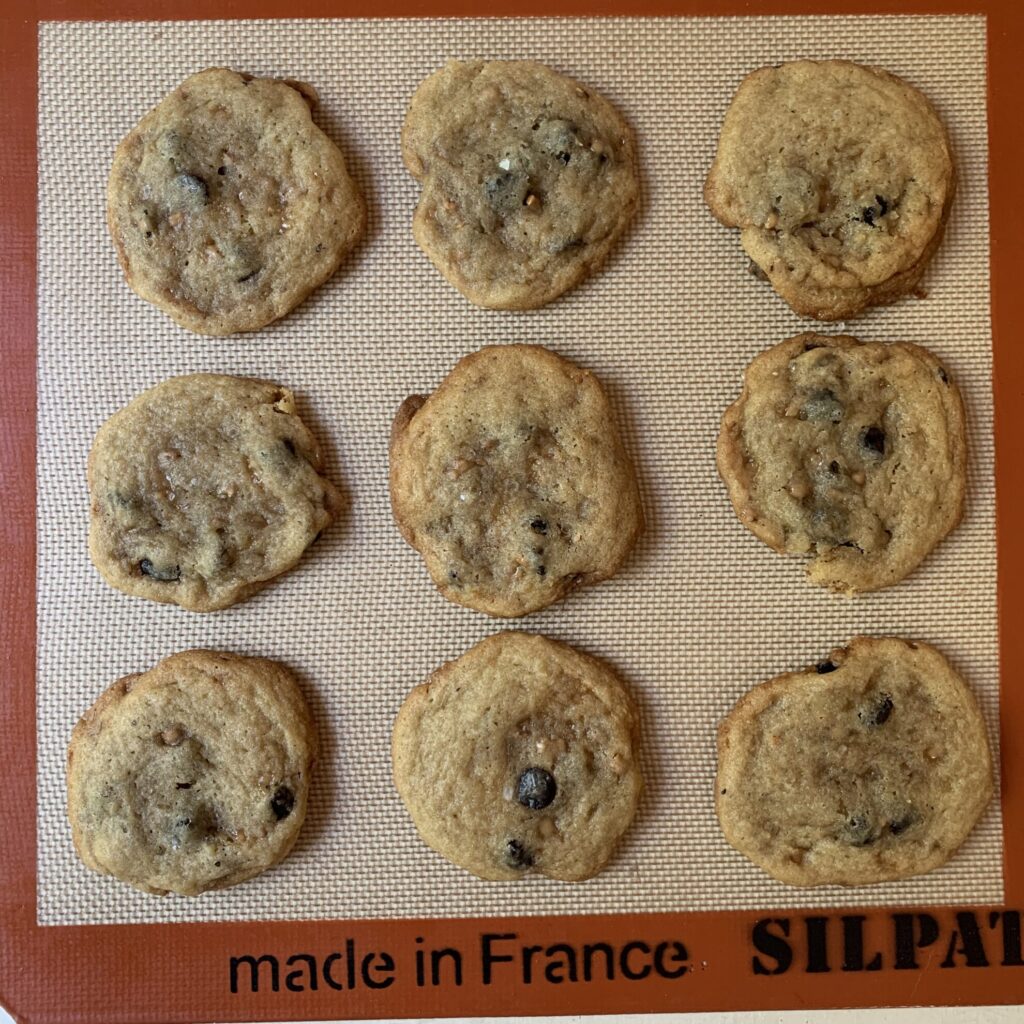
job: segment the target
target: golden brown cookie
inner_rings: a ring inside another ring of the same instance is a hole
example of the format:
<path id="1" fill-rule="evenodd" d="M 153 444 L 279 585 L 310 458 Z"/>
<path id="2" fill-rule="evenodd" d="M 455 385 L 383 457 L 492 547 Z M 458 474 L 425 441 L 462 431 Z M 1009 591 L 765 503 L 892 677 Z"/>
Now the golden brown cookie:
<path id="1" fill-rule="evenodd" d="M 461 360 L 433 395 L 407 398 L 394 421 L 390 450 L 390 484 L 394 516 L 406 540 L 420 552 L 436 585 L 449 600 L 497 616 L 518 616 L 545 607 L 580 586 L 609 578 L 622 566 L 642 528 L 643 519 L 636 477 L 619 437 L 608 400 L 594 376 L 542 347 L 514 345 L 487 347 Z"/>
<path id="2" fill-rule="evenodd" d="M 337 147 L 312 121 L 310 112 L 318 97 L 310 85 L 255 77 L 216 67 L 192 76 L 156 106 L 117 147 L 108 185 L 108 224 L 129 286 L 189 330 L 214 336 L 256 330 L 284 315 L 333 274 L 364 232 L 365 206 Z"/>
<path id="3" fill-rule="evenodd" d="M 425 842 L 449 860 L 484 879 L 516 880 L 532 872 L 567 881 L 583 880 L 601 871 L 634 815 L 642 785 L 636 753 L 639 720 L 632 700 L 615 673 L 596 660 L 541 636 L 507 632 L 489 638 L 435 672 L 428 681 L 411 692 L 395 720 L 392 749 L 395 784 Z"/>
<path id="4" fill-rule="evenodd" d="M 412 100 L 401 137 L 405 164 L 423 188 L 413 221 L 414 238 L 446 279 L 477 305 L 503 309 L 536 308 L 554 299 L 600 267 L 635 212 L 639 191 L 635 145 L 632 131 L 612 105 L 591 89 L 534 61 L 450 62 L 421 83 Z"/>
<path id="5" fill-rule="evenodd" d="M 811 582 L 849 593 L 877 590 L 903 580 L 961 520 L 966 487 L 966 434 L 963 405 L 958 389 L 941 363 L 927 349 L 910 344 L 863 343 L 852 337 L 803 334 L 761 353 L 746 370 L 742 395 L 725 413 L 718 442 L 718 467 L 741 522 L 776 551 L 814 556 L 807 570 Z"/>
<path id="6" fill-rule="evenodd" d="M 311 771 L 317 751 L 315 726 L 292 674 L 273 661 L 197 649 L 173 655 L 141 675 L 126 676 L 109 688 L 85 714 L 74 730 L 68 750 L 68 810 L 76 849 L 85 865 L 149 893 L 193 895 L 243 882 L 283 860 L 294 844 L 305 816 Z"/>
<path id="7" fill-rule="evenodd" d="M 856 315 L 868 306 L 890 303 L 916 288 L 941 238 L 955 192 L 956 179 L 947 132 L 933 107 L 919 91 L 885 70 L 844 61 L 797 61 L 754 71 L 741 84 L 726 115 L 715 160 L 705 185 L 705 198 L 713 214 L 726 226 L 740 228 L 743 248 L 761 274 L 797 313 L 823 320 L 838 320 Z"/>
<path id="8" fill-rule="evenodd" d="M 928 644 L 859 637 L 818 665 L 774 678 L 750 691 L 719 726 L 716 810 L 726 839 L 773 877 L 792 885 L 863 885 L 925 873 L 946 862 L 958 849 L 980 817 L 993 792 L 992 766 L 984 722 L 970 690 L 942 655 Z"/>
<path id="9" fill-rule="evenodd" d="M 318 444 L 297 415 L 292 392 L 274 383 L 219 375 L 201 374 L 172 378 L 144 392 L 105 423 L 93 442 L 88 469 L 92 516 L 89 541 L 91 558 L 108 583 L 126 593 L 199 611 L 216 611 L 246 598 L 294 565 L 330 522 L 340 506 L 340 494 L 322 474 L 323 462 Z"/>

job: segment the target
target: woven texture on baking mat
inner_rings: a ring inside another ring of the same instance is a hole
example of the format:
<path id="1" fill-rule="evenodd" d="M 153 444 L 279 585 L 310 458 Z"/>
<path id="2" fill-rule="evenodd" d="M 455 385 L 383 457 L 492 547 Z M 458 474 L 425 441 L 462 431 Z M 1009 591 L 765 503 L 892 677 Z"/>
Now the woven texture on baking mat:
<path id="1" fill-rule="evenodd" d="M 895 634 L 936 643 L 971 681 L 996 741 L 998 717 L 984 21 L 978 17 L 832 19 L 523 20 L 46 24 L 40 30 L 39 208 L 38 917 L 46 924 L 270 918 L 381 918 L 986 902 L 1002 900 L 1001 823 L 997 800 L 951 864 L 923 878 L 854 890 L 793 890 L 769 879 L 723 841 L 712 807 L 716 725 L 740 695 L 766 677 L 807 664 L 858 633 Z M 504 625 L 441 599 L 391 521 L 386 479 L 389 422 L 405 395 L 433 390 L 457 359 L 485 343 L 541 342 L 596 372 L 607 386 L 640 474 L 649 527 L 623 574 L 513 625 L 552 636 L 609 660 L 631 684 L 642 707 L 647 788 L 637 820 L 604 873 L 578 886 L 534 878 L 516 884 L 482 883 L 422 845 L 390 781 L 390 725 L 406 693 L 432 671 Z M 743 366 L 761 349 L 809 327 L 749 273 L 736 234 L 717 225 L 702 204 L 702 187 L 726 105 L 745 72 L 797 57 L 844 57 L 884 66 L 925 90 L 951 130 L 961 183 L 946 239 L 924 281 L 929 297 L 871 312 L 848 327 L 863 339 L 926 343 L 948 364 L 964 391 L 970 421 L 970 488 L 966 520 L 911 578 L 891 590 L 848 601 L 807 585 L 800 560 L 775 555 L 738 524 L 713 465 L 721 411 L 738 394 Z M 311 82 L 321 94 L 318 121 L 341 145 L 370 203 L 369 238 L 332 280 L 288 318 L 259 333 L 224 339 L 194 337 L 127 290 L 104 225 L 104 186 L 113 149 L 137 119 L 187 75 L 211 64 Z M 64 757 L 73 723 L 110 682 L 193 645 L 280 658 L 299 672 L 320 723 L 324 749 L 307 823 L 294 854 L 280 867 L 241 887 L 191 900 L 147 897 L 78 864 L 65 818 Z M 401 164 L 398 132 L 416 83 L 450 57 L 537 58 L 602 91 L 636 126 L 645 194 L 640 216 L 603 273 L 543 310 L 517 314 L 477 310 L 444 282 L 410 237 L 417 187 Z M 344 488 L 351 507 L 298 567 L 250 601 L 208 616 L 126 597 L 104 584 L 87 559 L 86 457 L 96 428 L 140 391 L 173 374 L 213 370 L 272 379 L 292 387 L 329 453 L 329 472 Z"/>

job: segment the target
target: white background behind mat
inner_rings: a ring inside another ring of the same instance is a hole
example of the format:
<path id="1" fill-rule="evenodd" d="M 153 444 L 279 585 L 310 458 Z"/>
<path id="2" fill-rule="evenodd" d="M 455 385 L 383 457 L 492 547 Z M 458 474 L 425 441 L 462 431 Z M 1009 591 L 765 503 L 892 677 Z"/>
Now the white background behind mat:
<path id="1" fill-rule="evenodd" d="M 40 26 L 39 205 L 38 618 L 39 920 L 45 924 L 281 918 L 368 918 L 990 902 L 1002 900 L 1001 823 L 997 800 L 954 861 L 926 877 L 856 890 L 788 888 L 769 879 L 724 843 L 713 810 L 715 726 L 742 693 L 766 677 L 813 662 L 857 633 L 893 633 L 936 643 L 971 681 L 995 743 L 998 726 L 984 21 L 979 18 L 899 18 L 728 20 L 371 21 L 101 24 L 51 23 Z M 596 372 L 608 388 L 639 473 L 650 526 L 619 577 L 509 626 L 548 634 L 609 660 L 629 680 L 642 708 L 647 789 L 637 819 L 607 871 L 576 887 L 535 878 L 517 884 L 481 883 L 422 845 L 391 783 L 389 746 L 392 717 L 412 685 L 504 624 L 443 601 L 391 522 L 386 483 L 389 421 L 405 396 L 434 389 L 458 358 L 487 342 L 540 342 Z M 701 190 L 727 103 L 746 71 L 800 56 L 841 56 L 885 66 L 924 89 L 952 134 L 961 182 L 946 239 L 924 281 L 929 297 L 870 312 L 849 327 L 863 339 L 924 342 L 945 360 L 964 392 L 969 413 L 970 481 L 966 521 L 908 581 L 852 601 L 808 586 L 799 560 L 777 556 L 739 526 L 714 469 L 714 445 L 722 409 L 738 394 L 742 369 L 759 350 L 809 327 L 748 273 L 737 235 L 717 225 L 702 205 Z M 211 64 L 308 81 L 321 93 L 317 121 L 341 146 L 370 203 L 368 238 L 330 282 L 286 319 L 256 334 L 217 339 L 193 336 L 129 292 L 103 223 L 105 182 L 114 146 L 140 117 L 186 76 Z M 85 870 L 74 855 L 65 815 L 64 758 L 71 726 L 108 684 L 191 645 L 277 658 L 296 669 L 318 719 L 324 746 L 306 825 L 294 854 L 282 866 L 243 886 L 194 899 L 149 897 Z M 401 165 L 398 132 L 416 83 L 449 57 L 540 58 L 606 94 L 637 129 L 645 195 L 638 219 L 602 274 L 542 310 L 518 315 L 476 309 L 445 283 L 411 240 L 410 221 L 419 189 Z M 86 457 L 96 428 L 140 391 L 174 374 L 213 371 L 273 379 L 297 391 L 301 411 L 326 447 L 330 474 L 348 494 L 349 509 L 292 573 L 231 610 L 203 616 L 121 595 L 104 584 L 87 559 Z"/>

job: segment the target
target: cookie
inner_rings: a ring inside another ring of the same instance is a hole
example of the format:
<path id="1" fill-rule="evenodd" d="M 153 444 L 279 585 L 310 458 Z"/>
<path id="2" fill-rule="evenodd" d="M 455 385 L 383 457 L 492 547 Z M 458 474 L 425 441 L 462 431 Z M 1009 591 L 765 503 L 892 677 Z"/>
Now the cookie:
<path id="1" fill-rule="evenodd" d="M 777 552 L 812 555 L 807 575 L 812 583 L 849 593 L 877 590 L 905 578 L 961 520 L 966 486 L 965 418 L 959 391 L 944 367 L 930 352 L 916 345 L 863 343 L 852 337 L 805 334 L 787 340 L 756 357 L 745 372 L 743 394 L 724 414 L 718 445 L 718 467 L 740 521 Z"/>
<path id="2" fill-rule="evenodd" d="M 776 879 L 794 885 L 863 885 L 925 873 L 945 863 L 960 847 L 980 817 L 993 792 L 992 766 L 984 721 L 969 688 L 940 653 L 928 645 L 895 639 L 858 637 L 817 666 L 780 676 L 750 690 L 721 724 L 718 738 L 717 813 L 727 841 Z"/>
<path id="3" fill-rule="evenodd" d="M 427 682 L 413 690 L 402 705 L 394 725 L 392 749 L 395 784 L 423 840 L 445 858 L 483 879 L 514 880 L 533 872 L 564 881 L 584 880 L 600 871 L 633 818 L 643 782 L 636 756 L 638 718 L 634 703 L 616 675 L 603 664 L 567 646 L 541 636 L 506 632 L 490 637 L 435 672 Z"/>
<path id="4" fill-rule="evenodd" d="M 547 304 L 599 268 L 635 213 L 639 192 L 634 133 L 611 104 L 592 90 L 533 61 L 449 62 L 420 85 L 412 99 L 402 132 L 402 152 L 407 169 L 423 186 L 412 225 L 415 239 L 444 277 L 474 303 L 496 309 L 528 309 Z"/>
<path id="5" fill-rule="evenodd" d="M 68 811 L 76 850 L 86 866 L 148 893 L 193 895 L 243 882 L 282 861 L 294 845 L 306 813 L 310 774 L 318 750 L 314 723 L 292 674 L 274 661 L 194 649 L 168 657 L 147 672 L 123 678 L 105 691 L 73 730 L 68 752 Z"/>
<path id="6" fill-rule="evenodd" d="M 742 246 L 756 269 L 798 314 L 829 321 L 855 316 L 867 307 L 892 302 L 915 289 L 941 240 L 955 192 L 956 179 L 947 132 L 933 107 L 919 91 L 887 71 L 843 61 L 797 61 L 754 71 L 739 87 L 724 120 L 716 156 L 705 186 L 705 199 L 714 216 L 726 226 L 740 228 Z"/>
<path id="7" fill-rule="evenodd" d="M 106 581 L 123 592 L 197 611 L 214 611 L 246 598 L 276 576 L 294 566 L 340 508 L 340 494 L 321 473 L 324 464 L 316 441 L 296 414 L 292 392 L 274 383 L 219 375 L 202 374 L 172 378 L 143 393 L 107 421 L 96 435 L 87 465 L 91 500 L 90 555 Z"/>
<path id="8" fill-rule="evenodd" d="M 594 376 L 542 347 L 514 345 L 485 348 L 461 360 L 433 395 L 407 398 L 394 420 L 390 448 L 390 485 L 394 516 L 405 539 L 420 552 L 437 587 L 448 600 L 497 616 L 520 616 L 552 604 L 577 587 L 609 578 L 622 566 L 642 528 L 643 519 L 636 477 L 617 433 L 608 400 Z"/>
<path id="9" fill-rule="evenodd" d="M 219 335 L 256 330 L 286 314 L 333 274 L 364 232 L 365 203 L 347 171 L 342 153 L 310 118 L 318 97 L 310 85 L 249 76 L 219 67 L 194 74 L 144 117 L 116 149 L 108 185 L 108 224 L 127 282 L 141 297 L 158 306 L 183 327 L 202 334 Z"/>

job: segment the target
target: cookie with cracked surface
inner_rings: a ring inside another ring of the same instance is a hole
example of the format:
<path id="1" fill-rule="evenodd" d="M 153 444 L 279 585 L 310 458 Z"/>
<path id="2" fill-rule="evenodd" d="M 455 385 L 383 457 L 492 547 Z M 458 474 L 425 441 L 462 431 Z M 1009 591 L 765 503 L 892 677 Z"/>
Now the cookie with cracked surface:
<path id="1" fill-rule="evenodd" d="M 642 528 L 643 519 L 636 476 L 617 433 L 609 402 L 594 376 L 542 347 L 514 345 L 485 348 L 461 360 L 433 395 L 408 398 L 395 417 L 390 448 L 390 485 L 394 516 L 405 539 L 420 552 L 437 587 L 448 600 L 497 616 L 520 616 L 554 603 L 576 587 L 608 578 L 622 566 Z"/>
<path id="2" fill-rule="evenodd" d="M 191 650 L 168 657 L 147 672 L 123 678 L 105 691 L 74 729 L 67 754 L 68 811 L 76 850 L 87 867 L 153 894 L 175 893 L 191 896 L 240 883 L 281 862 L 293 847 L 305 817 L 311 772 L 317 752 L 316 728 L 292 673 L 273 661 L 205 650 Z"/>
<path id="3" fill-rule="evenodd" d="M 725 412 L 718 442 L 718 467 L 740 521 L 776 551 L 814 556 L 807 570 L 810 582 L 848 593 L 877 590 L 905 578 L 961 520 L 966 486 L 966 448 L 964 410 L 959 391 L 942 364 L 928 350 L 912 344 L 863 343 L 852 337 L 805 334 L 785 341 L 756 357 L 745 372 L 742 396 Z"/>
<path id="4" fill-rule="evenodd" d="M 395 785 L 424 841 L 447 859 L 483 879 L 514 880 L 533 872 L 564 881 L 579 881 L 600 872 L 634 815 L 643 782 L 637 761 L 638 717 L 632 698 L 616 675 L 601 662 L 543 636 L 506 632 L 488 638 L 440 669 L 406 698 L 395 721 L 392 748 Z"/>
<path id="5" fill-rule="evenodd" d="M 322 474 L 323 460 L 315 439 L 297 415 L 292 392 L 274 383 L 219 375 L 201 374 L 172 378 L 144 392 L 106 422 L 97 434 L 89 457 L 88 478 L 91 498 L 90 555 L 106 581 L 123 592 L 199 612 L 222 609 L 251 595 L 276 576 L 292 567 L 332 520 L 341 505 L 340 493 Z"/>
<path id="6" fill-rule="evenodd" d="M 423 186 L 412 225 L 415 239 L 444 277 L 473 303 L 494 309 L 527 309 L 548 303 L 599 268 L 635 213 L 640 192 L 633 132 L 610 103 L 592 90 L 533 61 L 449 62 L 418 86 L 402 129 L 402 152 L 407 169 Z"/>
<path id="7" fill-rule="evenodd" d="M 108 184 L 108 224 L 128 284 L 143 298 L 159 307 L 185 328 L 202 334 L 219 335 L 256 330 L 285 315 L 331 275 L 364 233 L 365 205 L 336 145 L 311 121 L 318 94 L 309 85 L 251 76 L 216 67 L 191 76 L 143 118 L 117 147 Z"/>
<path id="8" fill-rule="evenodd" d="M 853 317 L 869 306 L 890 303 L 915 289 L 942 237 L 955 192 L 956 178 L 947 132 L 930 102 L 916 89 L 885 70 L 844 61 L 797 61 L 754 71 L 740 85 L 724 120 L 716 157 L 705 186 L 705 199 L 714 216 L 726 226 L 740 228 L 743 249 L 784 300 L 799 314 L 824 321 Z"/>
<path id="9" fill-rule="evenodd" d="M 818 665 L 762 683 L 743 697 L 719 727 L 716 810 L 727 841 L 775 878 L 793 885 L 863 885 L 925 873 L 945 863 L 959 848 L 981 816 L 993 792 L 993 773 L 984 720 L 968 687 L 943 656 L 930 645 L 896 639 L 859 637 Z"/>

